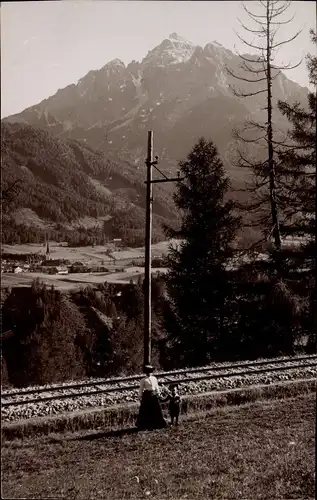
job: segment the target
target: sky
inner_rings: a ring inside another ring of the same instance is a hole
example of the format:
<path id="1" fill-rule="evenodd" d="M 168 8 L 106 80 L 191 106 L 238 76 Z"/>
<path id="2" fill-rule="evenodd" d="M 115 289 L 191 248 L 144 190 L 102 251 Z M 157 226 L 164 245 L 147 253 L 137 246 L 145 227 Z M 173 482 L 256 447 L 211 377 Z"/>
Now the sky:
<path id="1" fill-rule="evenodd" d="M 18 112 L 55 94 L 57 90 L 77 81 L 93 69 L 98 69 L 114 58 L 120 58 L 126 65 L 133 60 L 141 61 L 149 51 L 174 32 L 200 46 L 216 41 L 225 47 L 243 53 L 251 51 L 238 38 L 235 31 L 252 43 L 252 38 L 240 27 L 237 17 L 247 24 L 247 18 L 240 1 L 153 1 L 61 0 L 63 1 L 1 2 L 1 118 Z M 315 53 L 316 49 L 310 40 L 309 29 L 316 27 L 316 7 L 313 1 L 292 1 L 287 16 L 281 19 L 288 19 L 295 13 L 294 21 L 281 27 L 279 39 L 290 38 L 299 28 L 303 30 L 296 40 L 282 46 L 276 56 L 277 63 L 295 63 L 304 58 L 299 68 L 286 72 L 288 77 L 304 86 L 309 86 L 305 57 L 306 53 Z M 245 5 L 257 12 L 258 2 L 248 0 Z M 249 28 L 255 26 L 249 21 Z"/>

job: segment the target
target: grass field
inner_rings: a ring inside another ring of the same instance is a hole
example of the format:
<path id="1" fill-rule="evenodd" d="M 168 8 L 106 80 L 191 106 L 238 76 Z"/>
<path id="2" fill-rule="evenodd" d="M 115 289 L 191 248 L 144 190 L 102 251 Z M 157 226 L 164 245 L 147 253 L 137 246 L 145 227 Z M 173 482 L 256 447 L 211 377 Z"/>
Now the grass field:
<path id="1" fill-rule="evenodd" d="M 126 260 L 130 261 L 134 259 L 144 257 L 144 247 L 134 248 L 115 248 L 114 244 L 110 244 L 103 246 L 89 246 L 72 248 L 67 246 L 64 246 L 56 242 L 50 242 L 50 254 L 52 259 L 65 259 L 71 262 L 80 261 L 90 264 L 100 265 L 101 261 L 108 262 L 113 262 L 114 258 L 117 262 L 117 266 L 122 261 Z M 19 254 L 38 254 L 45 255 L 46 247 L 41 244 L 32 244 L 10 245 L 4 244 L 2 247 L 2 253 Z M 170 243 L 176 245 L 175 239 L 169 241 L 163 241 L 152 245 L 152 257 L 164 255 L 168 252 L 168 247 Z"/>
<path id="2" fill-rule="evenodd" d="M 100 273 L 79 273 L 64 275 L 50 275 L 43 273 L 3 273 L 1 277 L 1 288 L 18 287 L 29 287 L 34 279 L 38 278 L 49 286 L 53 284 L 57 289 L 67 291 L 81 286 L 94 285 L 105 282 L 114 283 L 127 283 L 132 279 L 136 282 L 139 276 L 144 274 L 144 270 L 136 267 L 131 267 L 131 262 L 135 259 L 144 258 L 144 247 L 136 248 L 116 249 L 110 243 L 107 248 L 103 246 L 70 248 L 61 245 L 55 242 L 50 242 L 50 254 L 53 259 L 65 259 L 71 262 L 79 261 L 91 266 L 104 264 L 109 270 L 110 274 Z M 44 255 L 45 249 L 41 244 L 25 244 L 23 245 L 2 245 L 2 252 L 14 254 L 31 254 L 31 253 Z M 152 245 L 152 257 L 158 257 L 167 253 L 169 242 L 165 241 Z M 166 272 L 166 269 L 153 269 L 153 272 Z M 116 272 L 117 268 L 124 269 L 124 272 Z"/>
<path id="3" fill-rule="evenodd" d="M 55 289 L 67 291 L 82 286 L 102 284 L 105 282 L 112 283 L 118 283 L 125 284 L 129 283 L 131 279 L 136 282 L 140 276 L 144 276 L 144 268 L 128 267 L 122 272 L 113 272 L 107 273 L 103 272 L 79 273 L 71 273 L 64 275 L 50 275 L 43 273 L 4 273 L 1 278 L 1 288 L 18 287 L 30 287 L 35 279 L 38 278 L 48 286 L 54 285 Z M 166 272 L 166 268 L 152 268 L 152 273 L 160 272 L 162 273 Z"/>
<path id="4" fill-rule="evenodd" d="M 173 499 L 201 500 L 214 499 L 277 500 L 298 499 L 307 500 L 314 498 L 315 482 L 315 397 L 311 395 L 293 399 L 218 409 L 203 417 L 181 423 L 180 427 L 150 432 L 128 433 L 120 435 L 108 435 L 102 432 L 37 438 L 2 443 L 2 498 L 59 498 L 85 500 L 92 499 L 104 499 L 108 500 L 154 498 L 158 500 Z"/>

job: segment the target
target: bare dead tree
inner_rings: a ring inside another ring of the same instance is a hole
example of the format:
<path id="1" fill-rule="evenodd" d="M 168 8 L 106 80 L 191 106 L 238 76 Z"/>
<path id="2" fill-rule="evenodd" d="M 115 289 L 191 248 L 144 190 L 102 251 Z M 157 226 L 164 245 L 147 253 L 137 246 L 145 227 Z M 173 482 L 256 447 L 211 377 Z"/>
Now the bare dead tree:
<path id="1" fill-rule="evenodd" d="M 291 42 L 297 38 L 301 31 L 301 29 L 287 39 L 279 41 L 277 37 L 280 26 L 291 23 L 294 17 L 284 20 L 284 15 L 290 6 L 290 1 L 282 2 L 275 0 L 261 0 L 251 5 L 258 5 L 261 9 L 259 13 L 255 13 L 243 4 L 243 9 L 254 24 L 251 28 L 239 20 L 241 28 L 254 38 L 249 42 L 236 33 L 237 37 L 250 49 L 257 51 L 257 55 L 250 56 L 238 54 L 241 60 L 240 68 L 242 73 L 238 74 L 227 68 L 228 73 L 234 78 L 244 83 L 246 90 L 236 89 L 231 86 L 234 95 L 240 98 L 252 98 L 261 94 L 266 94 L 266 105 L 262 110 L 266 111 L 266 121 L 262 123 L 252 120 L 247 121 L 242 128 L 234 131 L 234 136 L 240 144 L 245 146 L 245 151 L 238 150 L 237 164 L 252 171 L 252 183 L 246 186 L 246 191 L 252 194 L 252 202 L 243 204 L 243 208 L 257 214 L 257 219 L 254 224 L 262 227 L 265 235 L 272 240 L 275 250 L 279 251 L 281 247 L 280 212 L 279 207 L 279 189 L 277 185 L 278 170 L 278 162 L 277 151 L 280 144 L 286 142 L 278 131 L 273 129 L 272 113 L 273 109 L 273 93 L 272 86 L 273 82 L 283 70 L 296 68 L 301 62 L 294 64 L 278 65 L 274 63 L 276 51 L 283 45 Z M 264 161 L 258 161 L 260 154 Z M 252 145 L 252 154 L 250 154 L 250 145 Z M 270 206 L 269 215 L 266 207 Z"/>

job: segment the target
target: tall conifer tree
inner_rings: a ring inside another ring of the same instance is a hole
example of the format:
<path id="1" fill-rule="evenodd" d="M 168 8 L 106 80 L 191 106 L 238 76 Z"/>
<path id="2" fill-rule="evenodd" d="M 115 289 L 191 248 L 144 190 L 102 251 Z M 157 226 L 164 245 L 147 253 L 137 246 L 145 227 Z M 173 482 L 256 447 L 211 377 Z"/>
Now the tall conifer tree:
<path id="1" fill-rule="evenodd" d="M 167 231 L 168 236 L 181 240 L 179 248 L 171 248 L 168 259 L 170 268 L 167 278 L 167 289 L 174 308 L 178 327 L 171 332 L 171 343 L 173 354 L 181 365 L 200 365 L 217 356 L 226 327 L 226 309 L 230 288 L 228 283 L 226 267 L 232 252 L 231 245 L 235 236 L 235 232 L 239 225 L 239 220 L 233 213 L 233 202 L 224 200 L 230 183 L 225 175 L 222 162 L 213 143 L 201 138 L 193 148 L 185 161 L 180 162 L 181 173 L 185 180 L 179 184 L 174 200 L 181 214 L 181 228 L 177 231 L 171 229 Z"/>

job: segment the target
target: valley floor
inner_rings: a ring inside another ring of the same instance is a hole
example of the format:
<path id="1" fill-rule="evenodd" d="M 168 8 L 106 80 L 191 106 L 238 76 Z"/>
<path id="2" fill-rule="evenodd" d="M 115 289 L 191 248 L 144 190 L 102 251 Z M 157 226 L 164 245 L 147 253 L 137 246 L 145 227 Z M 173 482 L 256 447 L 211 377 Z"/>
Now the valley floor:
<path id="1" fill-rule="evenodd" d="M 1 288 L 22 287 L 30 287 L 35 279 L 39 279 L 48 286 L 54 285 L 55 288 L 59 290 L 69 291 L 84 286 L 95 286 L 98 284 L 110 283 L 117 284 L 129 284 L 130 281 L 136 282 L 139 278 L 144 276 L 144 268 L 130 267 L 121 272 L 115 272 L 111 273 L 101 272 L 71 273 L 58 275 L 58 274 L 51 275 L 43 273 L 29 272 L 31 273 L 4 273 L 1 277 Z M 158 272 L 163 273 L 167 272 L 165 268 L 152 268 L 152 273 L 154 274 Z"/>
<path id="2" fill-rule="evenodd" d="M 293 399 L 225 408 L 212 411 L 208 416 L 182 423 L 177 427 L 157 431 L 108 435 L 101 431 L 93 434 L 54 436 L 2 443 L 2 498 L 61 498 L 84 500 L 93 499 L 114 500 L 151 498 L 159 500 L 172 499 L 202 500 L 209 499 L 242 499 L 247 500 L 270 499 L 314 499 L 315 485 L 315 433 L 316 403 L 314 394 Z"/>
<path id="3" fill-rule="evenodd" d="M 133 261 L 144 258 L 144 247 L 137 248 L 119 249 L 109 245 L 109 247 L 103 246 L 70 248 L 61 244 L 54 242 L 50 242 L 50 250 L 52 259 L 65 259 L 72 263 L 79 261 L 87 265 L 96 266 L 103 264 L 109 269 L 109 273 L 103 272 L 92 272 L 60 274 L 49 274 L 41 272 L 22 272 L 18 273 L 8 272 L 1 273 L 1 288 L 22 287 L 30 287 L 33 281 L 37 278 L 49 286 L 53 285 L 58 290 L 68 291 L 83 286 L 102 284 L 106 282 L 118 284 L 127 284 L 132 280 L 135 282 L 144 275 L 144 268 L 133 266 Z M 23 245 L 2 245 L 2 252 L 14 255 L 25 254 L 38 254 L 44 256 L 45 248 L 39 244 L 25 244 Z M 174 240 L 163 241 L 152 246 L 152 258 L 159 257 L 167 253 L 169 244 L 175 244 Z M 152 273 L 165 273 L 167 268 L 152 268 Z"/>
<path id="4" fill-rule="evenodd" d="M 102 261 L 111 263 L 116 260 L 121 262 L 125 260 L 131 260 L 139 258 L 144 258 L 144 247 L 134 248 L 117 248 L 112 244 L 101 246 L 89 246 L 72 248 L 56 242 L 49 242 L 51 258 L 58 259 L 66 259 L 72 262 L 80 260 L 88 264 L 100 264 Z M 14 245 L 2 244 L 2 253 L 19 254 L 37 254 L 45 256 L 46 247 L 41 244 L 28 244 Z M 176 239 L 175 240 L 163 241 L 152 245 L 152 256 L 158 256 L 165 255 L 168 251 L 169 245 L 177 245 Z"/>

